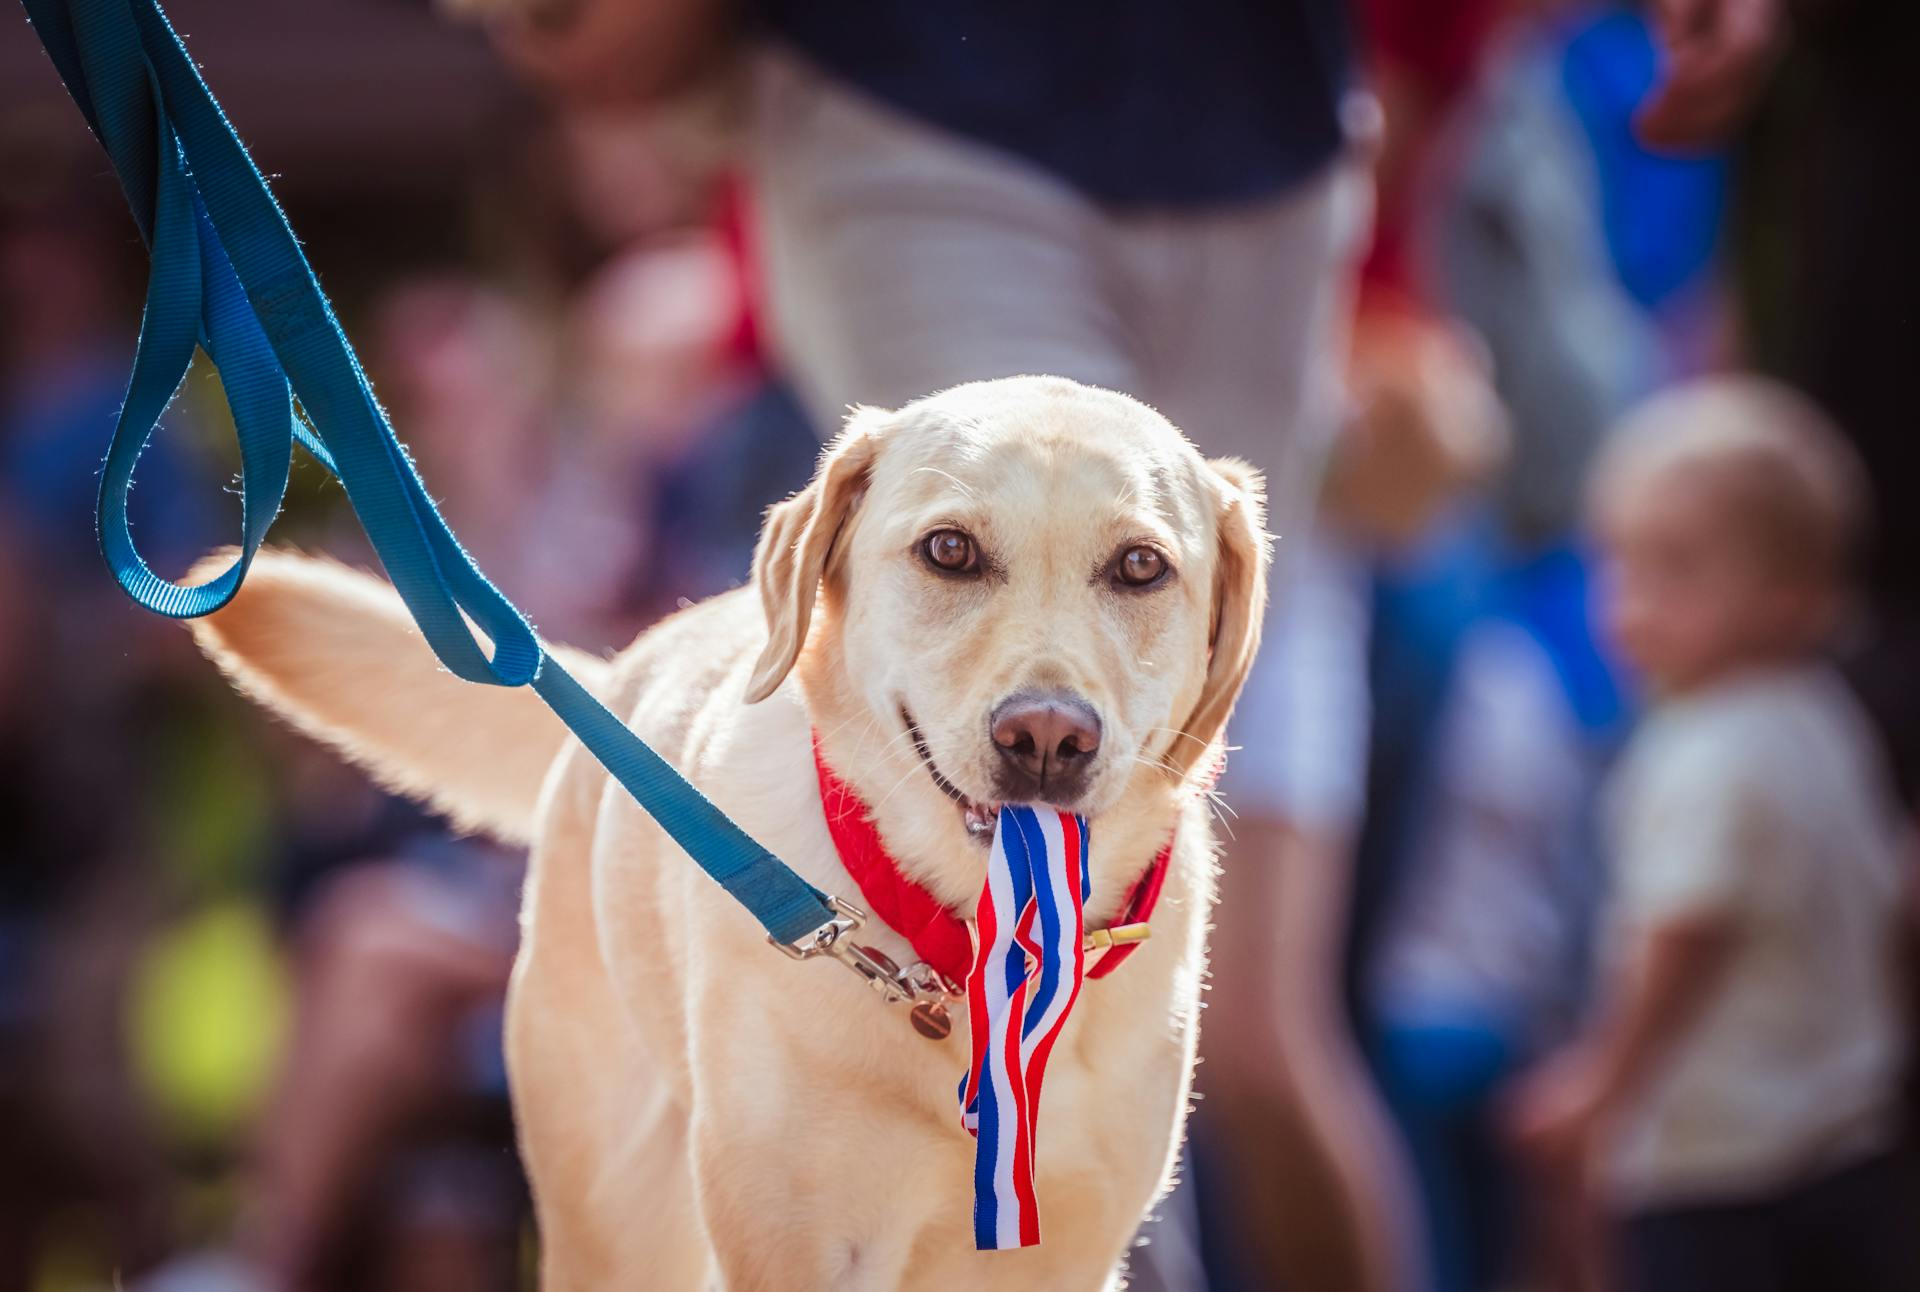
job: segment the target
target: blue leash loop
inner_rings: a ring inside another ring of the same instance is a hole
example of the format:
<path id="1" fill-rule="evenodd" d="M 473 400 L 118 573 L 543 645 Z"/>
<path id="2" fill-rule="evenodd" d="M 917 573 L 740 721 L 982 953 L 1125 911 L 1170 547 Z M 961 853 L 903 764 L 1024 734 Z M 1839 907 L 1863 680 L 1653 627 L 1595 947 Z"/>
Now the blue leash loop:
<path id="1" fill-rule="evenodd" d="M 171 618 L 190 618 L 218 610 L 234 597 L 285 496 L 295 439 L 338 478 L 394 585 L 442 664 L 464 680 L 503 686 L 529 685 L 666 832 L 781 943 L 796 943 L 839 918 L 827 898 L 756 842 L 548 656 L 527 620 L 481 573 L 443 520 L 398 440 L 277 202 L 156 0 L 23 0 L 30 21 L 70 93 L 110 158 L 151 255 L 152 266 L 129 388 L 105 458 L 96 512 L 102 552 L 121 587 L 143 607 Z M 126 504 L 135 464 L 184 378 L 198 346 L 218 366 L 236 426 L 242 467 L 240 554 L 225 572 L 191 588 L 162 578 L 146 565 L 130 533 Z M 491 658 L 462 618 L 464 611 L 495 646 Z"/>

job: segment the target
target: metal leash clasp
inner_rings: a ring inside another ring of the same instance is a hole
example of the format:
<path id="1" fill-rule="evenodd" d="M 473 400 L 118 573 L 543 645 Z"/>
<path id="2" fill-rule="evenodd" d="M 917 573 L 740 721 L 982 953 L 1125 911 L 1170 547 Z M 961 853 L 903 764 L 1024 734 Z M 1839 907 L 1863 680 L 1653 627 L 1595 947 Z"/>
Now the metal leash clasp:
<path id="1" fill-rule="evenodd" d="M 798 960 L 810 959 L 823 954 L 833 955 L 846 936 L 858 930 L 864 923 L 867 917 L 865 912 L 836 896 L 828 896 L 826 900 L 837 914 L 797 942 L 785 943 L 768 936 L 768 943 L 791 958 Z"/>
<path id="2" fill-rule="evenodd" d="M 962 996 L 961 988 L 923 960 L 903 969 L 878 949 L 854 945 L 850 937 L 866 923 L 866 913 L 837 897 L 827 898 L 837 915 L 794 944 L 782 943 L 769 938 L 771 944 L 791 958 L 802 961 L 826 955 L 852 970 L 887 1002 L 912 1004 L 912 1021 L 917 1031 L 931 1039 L 941 1039 L 952 1029 L 944 1000 Z"/>

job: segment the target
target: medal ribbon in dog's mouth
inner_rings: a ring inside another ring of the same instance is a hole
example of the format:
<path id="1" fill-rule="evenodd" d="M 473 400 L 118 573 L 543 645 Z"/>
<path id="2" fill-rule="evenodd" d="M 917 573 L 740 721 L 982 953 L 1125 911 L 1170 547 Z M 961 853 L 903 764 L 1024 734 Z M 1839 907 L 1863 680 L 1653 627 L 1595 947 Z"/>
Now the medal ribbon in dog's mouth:
<path id="1" fill-rule="evenodd" d="M 976 1137 L 974 1228 L 977 1249 L 994 1250 L 1036 1245 L 1041 1239 L 1034 1183 L 1035 1143 L 1042 1084 L 1049 1053 L 1078 995 L 1085 970 L 1083 907 L 1089 891 L 1087 823 L 1082 817 L 1048 808 L 1006 805 L 999 810 L 985 885 L 977 909 L 975 954 L 966 985 L 971 1028 L 971 1067 L 959 1086 L 963 1126 Z"/>

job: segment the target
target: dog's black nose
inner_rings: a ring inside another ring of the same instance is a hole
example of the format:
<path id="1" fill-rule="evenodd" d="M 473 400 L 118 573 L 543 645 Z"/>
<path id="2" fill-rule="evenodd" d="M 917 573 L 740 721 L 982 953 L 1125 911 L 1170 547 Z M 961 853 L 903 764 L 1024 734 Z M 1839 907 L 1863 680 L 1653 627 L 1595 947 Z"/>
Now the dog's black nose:
<path id="1" fill-rule="evenodd" d="M 1057 794 L 1074 791 L 1101 744 L 1101 719 L 1089 703 L 1068 692 L 1023 692 L 1007 698 L 994 709 L 990 719 L 990 733 L 1004 764 L 1009 799 L 1051 790 Z"/>

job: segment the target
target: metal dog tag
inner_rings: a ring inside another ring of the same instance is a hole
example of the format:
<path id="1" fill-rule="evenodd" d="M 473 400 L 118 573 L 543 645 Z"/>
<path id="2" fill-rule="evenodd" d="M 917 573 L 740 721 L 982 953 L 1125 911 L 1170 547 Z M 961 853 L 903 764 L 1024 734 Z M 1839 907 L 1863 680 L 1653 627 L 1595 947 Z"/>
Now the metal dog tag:
<path id="1" fill-rule="evenodd" d="M 944 1002 L 936 1000 L 923 1000 L 915 1003 L 910 1010 L 910 1019 L 916 1031 L 925 1038 L 937 1041 L 945 1039 L 952 1032 L 952 1020 Z"/>

